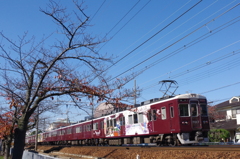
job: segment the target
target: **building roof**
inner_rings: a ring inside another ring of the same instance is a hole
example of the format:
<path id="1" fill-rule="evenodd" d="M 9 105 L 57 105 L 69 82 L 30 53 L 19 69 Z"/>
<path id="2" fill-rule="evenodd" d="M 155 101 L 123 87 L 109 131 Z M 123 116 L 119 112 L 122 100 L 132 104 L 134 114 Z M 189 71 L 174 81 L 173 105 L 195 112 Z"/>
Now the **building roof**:
<path id="1" fill-rule="evenodd" d="M 220 121 L 212 123 L 210 123 L 210 128 L 213 129 L 221 129 L 232 130 L 237 128 L 238 127 L 239 127 L 237 124 L 236 120 L 226 120 L 224 121 Z"/>
<path id="2" fill-rule="evenodd" d="M 236 101 L 236 99 L 234 102 L 234 99 L 240 98 L 238 97 L 234 97 L 229 100 L 223 102 L 216 105 L 215 105 L 217 110 L 222 111 L 233 109 L 240 109 L 240 101 Z"/>

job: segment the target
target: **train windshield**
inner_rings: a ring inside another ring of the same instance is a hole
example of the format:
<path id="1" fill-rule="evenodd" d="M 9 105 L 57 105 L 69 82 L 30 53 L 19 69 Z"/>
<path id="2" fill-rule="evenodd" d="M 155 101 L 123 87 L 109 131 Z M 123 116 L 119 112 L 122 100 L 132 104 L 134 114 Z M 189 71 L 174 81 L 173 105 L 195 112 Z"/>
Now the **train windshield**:
<path id="1" fill-rule="evenodd" d="M 203 116 L 207 116 L 207 105 L 205 104 L 200 104 L 201 110 L 201 115 Z"/>
<path id="2" fill-rule="evenodd" d="M 179 104 L 180 116 L 189 116 L 189 109 L 188 104 Z"/>
<path id="3" fill-rule="evenodd" d="M 197 116 L 198 114 L 197 108 L 197 104 L 196 103 L 192 103 L 190 106 L 191 114 L 191 116 Z"/>

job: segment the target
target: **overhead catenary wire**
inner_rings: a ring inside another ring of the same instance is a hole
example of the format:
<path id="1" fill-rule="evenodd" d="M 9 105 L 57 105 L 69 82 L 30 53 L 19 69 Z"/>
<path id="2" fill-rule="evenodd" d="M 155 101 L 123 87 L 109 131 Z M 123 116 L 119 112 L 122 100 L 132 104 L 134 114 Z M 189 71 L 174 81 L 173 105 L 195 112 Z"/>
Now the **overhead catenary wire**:
<path id="1" fill-rule="evenodd" d="M 142 39 L 151 32 L 155 29 L 160 25 L 171 17 L 181 9 L 187 5 L 191 0 L 189 1 L 182 6 L 180 7 L 169 16 L 163 20 L 154 27 L 151 29 L 146 33 L 142 36 L 132 43 L 126 48 L 119 53 L 118 56 L 119 56 L 125 51 L 135 44 Z M 161 12 L 157 14 L 160 14 L 163 10 L 167 10 L 168 7 L 172 7 L 170 6 L 174 4 L 172 4 L 173 2 L 173 1 L 169 4 L 167 5 L 169 6 L 165 6 L 165 8 L 161 10 Z M 141 25 L 142 28 L 144 25 Z M 134 33 L 136 34 L 139 32 Z M 149 23 L 148 21 L 147 23 Z"/>
<path id="2" fill-rule="evenodd" d="M 129 13 L 137 6 L 140 1 L 140 0 L 136 2 L 128 11 L 114 26 L 106 33 L 105 38 L 106 38 L 111 31 L 115 28 L 116 28 L 116 27 Z M 151 1 L 148 1 L 144 6 L 144 7 L 143 7 L 129 20 L 128 21 L 128 22 L 123 25 L 111 38 L 112 40 L 117 34 L 118 33 L 133 19 L 146 5 Z M 97 51 L 99 51 L 110 41 L 108 41 L 103 44 L 105 45 L 102 45 L 100 49 Z"/>
<path id="3" fill-rule="evenodd" d="M 200 60 L 216 53 L 231 46 L 236 44 L 240 42 L 240 40 L 237 41 L 232 43 L 219 49 L 208 54 L 195 60 L 188 63 L 175 69 L 164 74 L 154 78 L 143 83 L 140 84 L 144 84 L 157 79 L 157 78 L 164 77 L 162 76 L 167 75 L 176 71 L 180 69 L 196 62 Z"/>
<path id="4" fill-rule="evenodd" d="M 104 0 L 97 10 L 91 18 L 90 20 L 93 20 L 94 18 L 103 6 L 105 4 L 106 0 Z"/>
<path id="5" fill-rule="evenodd" d="M 240 57 L 236 58 L 235 59 L 228 62 L 223 65 L 218 66 L 214 68 L 208 70 L 204 72 L 202 72 L 192 76 L 192 77 L 187 78 L 180 80 L 178 80 L 179 85 L 183 86 L 184 85 L 198 81 L 203 79 L 208 78 L 212 76 L 223 72 L 229 70 L 238 66 L 240 66 L 239 59 L 240 61 Z"/>
<path id="6" fill-rule="evenodd" d="M 240 84 L 240 81 L 238 82 L 227 85 L 217 88 L 203 92 L 199 93 L 201 94 L 204 94 L 215 91 L 226 88 L 232 86 L 239 84 Z"/>
<path id="7" fill-rule="evenodd" d="M 205 62 L 204 63 L 194 67 L 195 68 L 190 68 L 185 71 L 179 73 L 168 77 L 169 78 L 174 79 L 181 76 L 185 75 L 202 68 L 205 67 L 209 66 L 209 64 L 213 64 L 225 59 L 236 55 L 240 53 L 239 48 L 238 50 L 232 51 L 231 52 L 224 55 L 215 59 Z M 222 50 L 223 48 L 227 48 L 225 47 L 224 47 L 220 49 L 218 49 L 218 50 L 211 53 L 194 61 L 195 62 L 210 55 L 214 53 L 216 53 Z M 155 84 L 151 84 L 151 85 L 144 88 L 142 89 L 144 90 L 148 89 L 157 85 L 158 85 L 158 82 L 153 83 Z M 177 69 L 184 67 L 182 66 L 176 69 L 174 70 L 179 70 Z M 184 66 L 188 65 L 194 62 L 190 62 L 189 64 L 184 65 Z M 145 83 L 148 83 L 146 82 L 139 84 L 141 85 Z M 157 77 L 158 78 L 163 76 L 164 75 Z M 173 72 L 175 71 L 171 71 L 171 73 Z M 168 74 L 167 72 L 165 75 Z M 239 43 L 240 41 L 240 40 L 238 41 Z M 237 42 L 233 43 L 236 44 L 236 43 Z M 227 45 L 230 46 L 232 45 Z"/>
<path id="8" fill-rule="evenodd" d="M 173 53 L 175 54 L 179 52 L 182 51 L 181 49 L 182 48 L 178 49 L 162 58 L 143 68 L 143 69 L 134 74 L 134 77 L 136 77 L 142 73 L 146 70 L 150 68 L 155 65 L 161 61 L 165 60 L 170 57 L 173 56 Z M 196 38 L 199 40 L 197 42 L 196 39 L 191 42 L 190 43 L 191 45 L 187 46 L 189 47 L 209 37 L 222 30 L 231 25 L 235 23 L 236 21 L 234 22 L 233 23 L 228 25 L 228 26 L 223 27 L 225 28 L 221 28 L 221 29 L 214 33 L 210 32 L 212 33 L 208 36 L 207 37 L 201 36 L 199 37 L 201 37 L 200 40 L 198 39 L 200 38 Z M 159 83 L 154 83 L 156 84 L 153 84 L 149 87 L 147 88 L 150 88 L 158 84 Z M 132 80 L 130 77 L 130 80 L 126 81 L 126 83 Z M 183 48 L 183 51 L 185 49 L 188 47 L 185 48 L 185 45 Z M 240 41 L 238 41 L 236 42 L 232 43 L 234 44 L 236 43 L 239 42 Z M 196 41 L 192 44 L 191 43 L 194 41 Z M 205 38 L 201 39 L 203 37 Z M 231 43 L 230 47 L 232 45 Z M 176 52 L 177 50 L 178 52 Z"/>
<path id="9" fill-rule="evenodd" d="M 190 18 L 185 21 L 170 31 L 166 34 L 162 36 L 158 39 L 140 51 L 130 58 L 127 60 L 131 59 L 136 56 L 140 53 L 147 48 L 151 46 L 168 35 L 177 29 L 181 27 L 181 26 L 189 21 L 201 13 L 214 4 L 219 0 L 217 0 L 211 4 L 200 11 L 196 14 L 194 15 Z M 155 51 L 160 48 L 166 44 L 171 41 L 188 31 L 199 24 L 213 15 L 217 13 L 215 12 L 214 14 L 210 15 L 204 19 L 200 21 L 193 26 L 187 29 L 183 32 L 182 32 L 177 36 L 168 41 L 152 51 L 148 53 L 146 53 L 142 56 L 137 56 L 140 57 L 139 60 L 143 58 L 149 54 Z M 155 27 L 155 28 L 162 23 L 176 12 L 182 8 L 183 6 L 180 8 L 168 17 Z M 122 68 L 122 69 L 129 66 L 130 64 Z M 217 11 L 217 12 L 223 9 L 223 8 Z M 148 34 L 150 32 L 149 30 Z M 226 7 L 225 5 L 224 8 Z M 133 62 L 132 60 L 131 63 Z M 136 61 L 135 59 L 134 61 Z"/>
<path id="10" fill-rule="evenodd" d="M 122 60 L 128 56 L 142 46 L 154 37 L 164 30 L 172 24 L 179 19 L 184 15 L 187 13 L 199 4 L 202 0 L 199 1 L 188 9 L 183 13 L 168 24 L 157 32 L 150 37 L 146 40 L 131 51 L 115 62 L 113 63 L 115 64 L 113 64 L 106 69 L 107 70 L 111 68 L 111 67 L 115 65 Z"/>
<path id="11" fill-rule="evenodd" d="M 238 3 L 237 5 L 236 5 L 223 13 L 219 15 L 215 18 L 203 25 L 191 32 L 183 37 L 179 39 L 173 43 L 169 45 L 160 51 L 147 58 L 139 63 L 130 68 L 123 72 L 111 79 L 112 80 L 122 75 L 131 70 L 147 61 L 152 58 L 166 50 L 182 40 L 186 38 L 192 34 L 196 32 L 200 29 L 202 28 L 213 21 L 214 21 L 231 10 L 239 5 Z"/>

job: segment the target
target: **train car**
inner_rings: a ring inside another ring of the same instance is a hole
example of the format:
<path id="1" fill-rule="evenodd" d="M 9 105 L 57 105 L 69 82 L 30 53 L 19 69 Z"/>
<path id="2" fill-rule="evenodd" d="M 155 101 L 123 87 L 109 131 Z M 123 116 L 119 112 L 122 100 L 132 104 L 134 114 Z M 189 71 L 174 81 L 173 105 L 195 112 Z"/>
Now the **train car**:
<path id="1" fill-rule="evenodd" d="M 140 103 L 142 104 L 133 108 L 120 111 L 115 110 L 110 114 L 101 116 L 101 117 L 82 122 L 62 128 L 43 134 L 43 143 L 59 144 L 57 143 L 65 144 L 88 145 L 102 145 L 106 144 L 111 145 L 136 144 L 146 144 L 167 145 L 172 146 L 184 144 L 195 144 L 201 142 L 205 139 L 207 140 L 207 136 L 209 129 L 209 123 L 207 109 L 207 100 L 204 96 L 196 94 L 184 94 L 161 98 L 156 98 Z"/>

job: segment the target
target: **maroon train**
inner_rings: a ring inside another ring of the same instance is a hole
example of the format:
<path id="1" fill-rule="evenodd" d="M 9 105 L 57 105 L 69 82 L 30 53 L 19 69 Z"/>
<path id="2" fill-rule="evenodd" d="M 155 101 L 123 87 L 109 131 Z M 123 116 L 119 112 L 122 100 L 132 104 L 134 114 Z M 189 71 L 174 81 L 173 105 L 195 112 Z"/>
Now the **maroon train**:
<path id="1" fill-rule="evenodd" d="M 141 105 L 130 109 L 119 111 L 115 111 L 110 114 L 97 118 L 81 122 L 68 126 L 60 128 L 47 132 L 42 133 L 38 135 L 38 142 L 41 144 L 61 144 L 84 145 L 102 145 L 106 144 L 111 145 L 138 144 L 146 144 L 167 145 L 172 146 L 184 144 L 195 144 L 203 141 L 208 140 L 209 122 L 207 110 L 207 100 L 204 96 L 196 94 L 184 94 L 165 98 L 156 98 L 141 103 Z M 35 141 L 35 136 L 28 136 L 26 139 L 26 144 L 33 144 Z"/>

